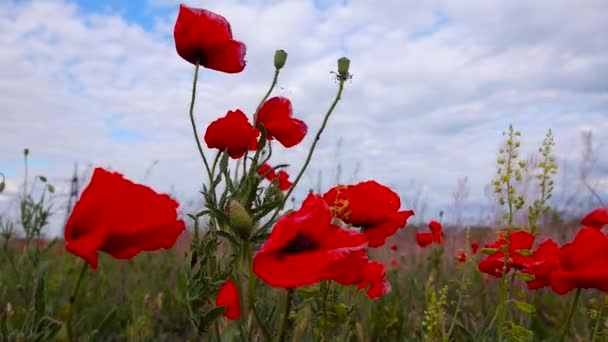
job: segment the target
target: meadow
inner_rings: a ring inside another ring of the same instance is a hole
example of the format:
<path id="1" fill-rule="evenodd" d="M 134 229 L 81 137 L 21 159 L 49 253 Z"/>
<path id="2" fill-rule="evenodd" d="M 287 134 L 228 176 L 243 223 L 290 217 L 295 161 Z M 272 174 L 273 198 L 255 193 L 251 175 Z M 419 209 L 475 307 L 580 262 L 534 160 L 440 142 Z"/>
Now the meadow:
<path id="1" fill-rule="evenodd" d="M 408 209 L 405 198 L 374 179 L 312 191 L 289 207 L 295 189 L 303 177 L 351 75 L 349 58 L 339 58 L 333 75 L 337 90 L 317 132 L 309 132 L 307 124 L 294 116 L 290 99 L 272 94 L 289 54 L 278 49 L 274 56 L 275 71 L 269 88 L 251 115 L 237 108 L 204 127 L 198 127 L 194 116 L 199 70 L 239 74 L 245 67 L 246 45 L 233 37 L 228 21 L 217 13 L 181 5 L 174 32 L 176 52 L 194 68 L 189 117 L 205 182 L 200 190 L 201 206 L 183 211 L 176 199 L 124 178 L 121 173 L 96 167 L 65 222 L 63 236 L 53 238 L 48 235 L 49 218 L 57 213 L 49 199 L 55 188 L 43 175 L 28 175 L 29 149 L 24 149 L 25 169 L 17 216 L 0 217 L 0 336 L 2 341 L 481 341 L 600 341 L 608 339 L 605 309 L 608 299 L 608 238 L 602 230 L 608 223 L 608 210 L 602 201 L 601 190 L 588 180 L 588 162 L 593 159 L 591 135 L 587 135 L 578 191 L 586 201 L 575 201 L 555 191 L 559 168 L 554 152 L 555 140 L 551 130 L 538 139 L 537 153 L 524 157 L 521 152 L 521 133 L 512 125 L 505 128 L 501 145 L 497 146 L 496 167 L 488 193 L 490 224 L 443 223 L 443 212 L 429 222 L 413 224 L 411 219 L 423 205 Z M 273 149 L 298 146 L 308 134 L 316 134 L 301 168 L 296 171 L 273 159 Z M 469 194 L 465 179 L 454 193 L 454 208 L 458 208 Z M 565 204 L 553 201 L 557 196 L 577 213 L 559 211 Z"/>

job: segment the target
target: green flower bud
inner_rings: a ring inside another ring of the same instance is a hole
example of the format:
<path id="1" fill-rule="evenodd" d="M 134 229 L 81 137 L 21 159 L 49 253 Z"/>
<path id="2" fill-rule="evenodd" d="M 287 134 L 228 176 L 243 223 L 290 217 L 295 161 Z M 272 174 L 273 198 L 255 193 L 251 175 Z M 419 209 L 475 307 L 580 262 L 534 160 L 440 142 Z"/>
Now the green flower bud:
<path id="1" fill-rule="evenodd" d="M 29 155 L 29 149 L 27 148 L 25 148 L 23 152 L 26 157 Z"/>
<path id="2" fill-rule="evenodd" d="M 350 61 L 347 57 L 343 57 L 339 59 L 338 60 L 338 74 L 341 78 L 346 79 L 350 76 L 349 71 Z"/>
<path id="3" fill-rule="evenodd" d="M 0 193 L 4 191 L 5 187 L 5 182 L 3 181 L 1 182 L 0 183 Z"/>
<path id="4" fill-rule="evenodd" d="M 276 50 L 274 57 L 274 65 L 277 70 L 280 70 L 285 65 L 288 54 L 284 50 L 280 49 L 282 50 Z"/>
<path id="5" fill-rule="evenodd" d="M 230 226 L 233 231 L 237 234 L 244 239 L 249 238 L 253 227 L 253 219 L 247 211 L 239 201 L 235 200 L 230 200 L 228 206 L 228 213 L 230 221 Z"/>

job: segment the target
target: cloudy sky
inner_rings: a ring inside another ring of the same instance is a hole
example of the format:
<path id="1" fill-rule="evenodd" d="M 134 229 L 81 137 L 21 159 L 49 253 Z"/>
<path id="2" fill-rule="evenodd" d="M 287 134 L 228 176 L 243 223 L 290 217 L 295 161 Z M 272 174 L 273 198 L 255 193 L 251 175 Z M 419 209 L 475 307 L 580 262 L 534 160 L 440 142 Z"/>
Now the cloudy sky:
<path id="1" fill-rule="evenodd" d="M 591 129 L 598 147 L 608 142 L 608 3 L 604 0 L 562 1 L 549 0 L 527 1 L 447 0 L 437 1 L 391 0 L 189 1 L 185 3 L 220 13 L 230 21 L 235 38 L 247 44 L 247 68 L 241 74 L 231 75 L 204 70 L 200 76 L 196 117 L 202 131 L 210 121 L 238 107 L 250 115 L 272 79 L 274 49 L 285 49 L 290 55 L 275 94 L 291 98 L 296 116 L 306 120 L 312 133 L 316 132 L 337 88 L 331 74 L 339 57 L 349 56 L 353 78 L 345 90 L 297 196 L 320 183 L 323 191 L 334 184 L 339 163 L 343 182 L 375 179 L 394 188 L 403 197 L 404 206 L 420 206 L 415 199 L 422 197 L 428 209 L 417 216 L 418 221 L 435 218 L 439 209 L 449 210 L 458 179 L 467 176 L 471 187 L 468 203 L 473 207 L 487 203 L 483 188 L 491 180 L 501 133 L 512 122 L 522 133 L 523 151 L 535 151 L 548 127 L 555 131 L 558 157 L 575 165 L 581 149 L 580 132 Z M 193 67 L 176 55 L 172 33 L 180 2 L 172 0 L 44 1 L 0 0 L 0 169 L 7 177 L 7 190 L 0 198 L 0 213 L 14 210 L 14 198 L 22 183 L 22 149 L 29 146 L 33 174 L 46 174 L 60 191 L 55 201 L 60 209 L 75 162 L 83 173 L 92 165 L 109 167 L 163 192 L 172 192 L 184 203 L 196 199 L 203 177 L 187 114 Z M 295 149 L 277 151 L 272 162 L 291 164 L 292 173 L 299 169 L 314 134 Z M 62 231 L 57 223 L 52 229 Z"/>

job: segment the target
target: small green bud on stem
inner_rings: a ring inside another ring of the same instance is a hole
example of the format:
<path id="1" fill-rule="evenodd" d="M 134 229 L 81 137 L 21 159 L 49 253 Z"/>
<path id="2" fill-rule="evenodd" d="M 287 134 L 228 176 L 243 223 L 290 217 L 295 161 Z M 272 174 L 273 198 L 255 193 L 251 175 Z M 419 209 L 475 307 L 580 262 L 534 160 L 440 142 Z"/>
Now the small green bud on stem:
<path id="1" fill-rule="evenodd" d="M 277 70 L 279 70 L 284 67 L 288 55 L 286 51 L 285 51 L 281 49 L 280 50 L 276 50 L 274 57 L 274 65 Z"/>

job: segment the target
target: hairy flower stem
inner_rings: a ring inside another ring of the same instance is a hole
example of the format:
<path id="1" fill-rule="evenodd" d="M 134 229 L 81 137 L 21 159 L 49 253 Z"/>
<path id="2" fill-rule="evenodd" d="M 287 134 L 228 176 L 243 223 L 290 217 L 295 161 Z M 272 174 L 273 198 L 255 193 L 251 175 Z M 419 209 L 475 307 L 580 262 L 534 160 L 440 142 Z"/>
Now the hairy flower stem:
<path id="1" fill-rule="evenodd" d="M 263 334 L 266 341 L 272 341 L 271 335 L 269 331 L 262 321 L 256 309 L 255 304 L 255 276 L 253 272 L 252 252 L 250 242 L 246 240 L 245 245 L 245 252 L 247 256 L 248 278 L 248 300 L 249 306 L 254 316 L 256 322 L 261 329 Z"/>
<path id="2" fill-rule="evenodd" d="M 279 342 L 284 342 L 285 340 L 287 327 L 289 320 L 289 316 L 291 309 L 292 300 L 293 300 L 294 289 L 287 289 L 286 292 L 284 311 L 283 314 L 280 328 L 279 333 L 277 340 Z"/>
<path id="3" fill-rule="evenodd" d="M 581 288 L 577 288 L 574 299 L 573 300 L 567 317 L 564 326 L 562 333 L 560 337 L 559 341 L 565 341 L 565 339 L 569 332 L 572 318 L 573 316 L 579 301 L 581 292 Z"/>
<path id="4" fill-rule="evenodd" d="M 606 301 L 607 296 L 606 298 L 605 296 L 603 303 L 602 301 L 600 305 L 600 309 L 598 312 L 598 316 L 597 316 L 593 332 L 592 341 L 593 342 L 595 342 L 598 334 L 600 325 L 603 319 L 603 315 Z"/>
<path id="5" fill-rule="evenodd" d="M 72 292 L 69 298 L 68 309 L 66 320 L 66 329 L 68 340 L 70 342 L 75 342 L 73 331 L 73 310 L 74 306 L 81 284 L 83 278 L 89 266 L 87 262 L 83 261 L 82 267 L 78 278 L 76 282 Z"/>
<path id="6" fill-rule="evenodd" d="M 190 101 L 189 113 L 190 119 L 195 139 L 199 153 L 203 161 L 211 183 L 213 180 L 211 171 L 210 167 L 203 150 L 200 139 L 198 135 L 196 124 L 194 118 L 194 113 L 193 113 L 196 94 L 196 89 L 198 77 L 199 65 L 198 59 L 195 64 L 195 68 L 193 80 L 191 102 Z"/>

